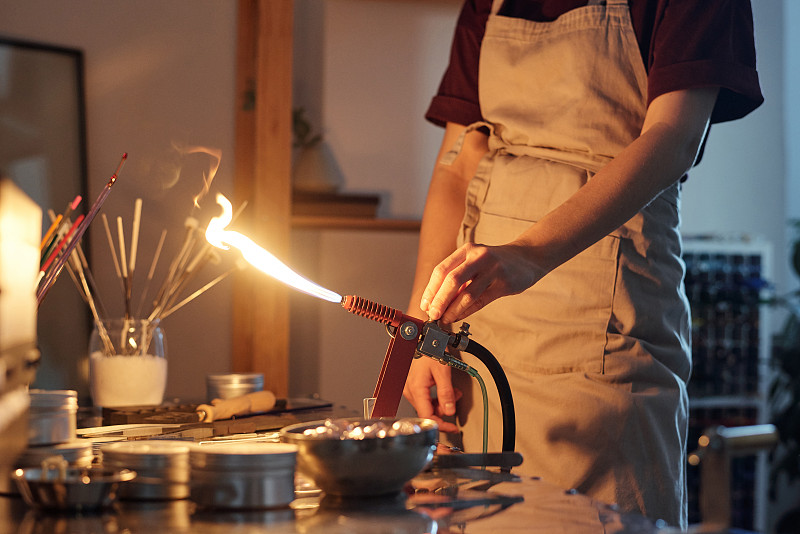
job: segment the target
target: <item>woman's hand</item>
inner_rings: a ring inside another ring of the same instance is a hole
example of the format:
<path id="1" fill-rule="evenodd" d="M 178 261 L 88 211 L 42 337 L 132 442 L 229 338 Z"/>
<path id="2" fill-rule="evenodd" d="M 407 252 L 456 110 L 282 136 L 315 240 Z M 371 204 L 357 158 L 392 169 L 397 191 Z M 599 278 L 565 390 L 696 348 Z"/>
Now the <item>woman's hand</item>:
<path id="1" fill-rule="evenodd" d="M 437 421 L 440 431 L 447 433 L 457 432 L 458 428 L 454 423 L 444 421 L 442 417 L 455 415 L 455 404 L 462 395 L 460 391 L 452 386 L 451 375 L 451 368 L 426 357 L 413 360 L 405 385 L 403 394 L 415 409 L 419 417 L 428 418 Z M 437 396 L 433 397 L 430 390 L 436 385 Z"/>
<path id="2" fill-rule="evenodd" d="M 454 323 L 463 319 L 500 297 L 520 293 L 533 285 L 547 272 L 532 259 L 533 253 L 524 245 L 515 243 L 499 246 L 487 246 L 468 243 L 458 249 L 444 260 L 435 268 L 422 296 L 420 304 L 421 309 L 426 312 L 431 320 L 441 319 L 447 323 Z"/>

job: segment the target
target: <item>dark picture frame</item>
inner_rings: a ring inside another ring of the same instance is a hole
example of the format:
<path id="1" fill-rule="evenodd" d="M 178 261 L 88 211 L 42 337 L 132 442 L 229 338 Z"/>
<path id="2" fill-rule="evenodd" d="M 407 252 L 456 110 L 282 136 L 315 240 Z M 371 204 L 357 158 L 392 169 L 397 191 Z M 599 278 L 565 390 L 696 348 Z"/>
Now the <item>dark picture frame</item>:
<path id="1" fill-rule="evenodd" d="M 87 197 L 87 159 L 83 52 L 77 49 L 0 37 L 0 175 L 12 179 L 43 211 L 43 232 L 52 223 L 47 212 L 61 213 L 78 194 L 84 199 L 75 213 L 84 213 L 91 202 Z M 90 313 L 68 275 L 59 278 L 40 305 L 38 312 L 38 345 L 42 357 L 33 387 L 45 389 L 77 389 L 80 398 L 88 398 L 88 338 L 92 327 Z"/>

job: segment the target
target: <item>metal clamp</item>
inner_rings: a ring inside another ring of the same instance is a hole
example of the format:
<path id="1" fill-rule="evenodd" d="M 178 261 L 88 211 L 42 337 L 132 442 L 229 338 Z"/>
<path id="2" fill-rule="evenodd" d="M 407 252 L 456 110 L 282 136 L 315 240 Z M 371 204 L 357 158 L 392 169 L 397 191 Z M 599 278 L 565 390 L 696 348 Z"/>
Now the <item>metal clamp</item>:
<path id="1" fill-rule="evenodd" d="M 701 465 L 701 479 L 700 508 L 703 525 L 723 530 L 730 526 L 731 518 L 731 457 L 754 454 L 771 449 L 778 441 L 778 432 L 774 425 L 768 424 L 755 425 L 729 428 L 723 426 L 709 428 L 698 440 L 699 448 L 688 456 L 688 462 L 692 465 Z"/>

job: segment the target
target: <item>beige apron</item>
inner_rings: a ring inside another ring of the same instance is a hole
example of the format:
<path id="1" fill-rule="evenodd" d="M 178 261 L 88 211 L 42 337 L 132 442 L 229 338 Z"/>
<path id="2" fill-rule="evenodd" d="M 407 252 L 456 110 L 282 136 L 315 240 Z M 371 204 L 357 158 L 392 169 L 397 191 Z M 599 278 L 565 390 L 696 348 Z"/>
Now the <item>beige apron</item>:
<path id="1" fill-rule="evenodd" d="M 524 293 L 497 300 L 469 318 L 473 338 L 493 353 L 503 366 L 513 390 L 517 425 L 517 449 L 525 458 L 517 473 L 535 476 L 619 506 L 677 526 L 686 525 L 686 502 L 684 473 L 688 407 L 686 384 L 690 374 L 688 305 L 682 291 L 683 264 L 680 259 L 678 184 L 659 196 L 630 221 L 554 271 Z M 492 245 L 508 243 L 571 195 L 640 134 L 646 110 L 646 76 L 625 0 L 609 0 L 607 5 L 591 5 L 568 12 L 553 22 L 541 23 L 496 15 L 502 1 L 495 0 L 481 49 L 479 87 L 481 109 L 490 130 L 489 151 L 469 185 L 460 241 Z M 466 451 L 481 450 L 482 400 L 474 380 L 461 373 L 453 373 L 457 385 L 468 390 L 458 407 Z M 502 430 L 500 410 L 496 394 L 491 398 L 489 450 L 500 450 Z M 490 383 L 490 374 L 467 353 L 463 357 Z"/>

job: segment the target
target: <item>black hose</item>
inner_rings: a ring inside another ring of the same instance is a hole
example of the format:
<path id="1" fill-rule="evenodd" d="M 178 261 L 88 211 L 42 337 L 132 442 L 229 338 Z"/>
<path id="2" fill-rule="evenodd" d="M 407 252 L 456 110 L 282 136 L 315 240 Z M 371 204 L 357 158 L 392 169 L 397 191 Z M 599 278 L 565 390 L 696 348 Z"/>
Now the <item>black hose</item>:
<path id="1" fill-rule="evenodd" d="M 499 395 L 502 413 L 503 430 L 502 447 L 502 452 L 513 452 L 515 448 L 516 426 L 515 413 L 511 389 L 506 376 L 500 364 L 490 351 L 472 339 L 469 339 L 466 348 L 462 350 L 475 356 L 484 364 L 491 374 Z"/>

